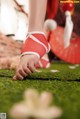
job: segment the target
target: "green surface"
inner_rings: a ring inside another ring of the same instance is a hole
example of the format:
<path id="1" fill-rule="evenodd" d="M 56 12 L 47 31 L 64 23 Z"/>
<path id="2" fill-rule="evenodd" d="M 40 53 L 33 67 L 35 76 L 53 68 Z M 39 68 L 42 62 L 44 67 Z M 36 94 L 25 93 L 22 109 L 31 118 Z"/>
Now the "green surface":
<path id="1" fill-rule="evenodd" d="M 0 70 L 0 113 L 3 112 L 8 112 L 13 104 L 21 100 L 22 99 L 22 95 L 25 89 L 28 88 L 34 88 L 38 90 L 40 92 L 44 91 L 44 90 L 52 92 L 54 96 L 54 104 L 61 107 L 62 108 L 64 112 L 62 118 L 60 119 L 80 119 L 80 66 L 79 66 L 74 69 L 70 69 L 68 68 L 69 64 L 59 63 L 54 63 L 56 64 L 52 64 L 50 69 L 42 70 L 42 69 L 40 70 L 44 72 L 39 73 L 35 73 L 27 78 L 27 80 L 21 81 L 12 81 L 12 77 L 14 73 L 14 71 L 10 70 Z M 59 72 L 55 73 L 51 73 L 50 70 L 53 69 L 59 70 Z M 8 116 L 7 119 L 9 119 Z"/>

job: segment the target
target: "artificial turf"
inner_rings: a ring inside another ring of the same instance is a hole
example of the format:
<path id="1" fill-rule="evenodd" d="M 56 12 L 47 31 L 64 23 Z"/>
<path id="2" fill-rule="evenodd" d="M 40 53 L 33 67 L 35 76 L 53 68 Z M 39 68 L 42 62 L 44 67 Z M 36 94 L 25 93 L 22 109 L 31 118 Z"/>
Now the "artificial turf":
<path id="1" fill-rule="evenodd" d="M 48 91 L 53 93 L 53 104 L 58 106 L 62 108 L 63 112 L 64 112 L 62 117 L 60 118 L 63 119 L 80 119 L 80 66 L 79 66 L 74 69 L 69 69 L 69 67 L 67 67 L 71 64 L 61 63 L 53 63 L 49 69 L 41 69 L 39 70 L 43 72 L 41 72 L 32 74 L 32 75 L 27 77 L 26 80 L 20 81 L 12 81 L 12 77 L 14 73 L 14 70 L 0 70 L 0 113 L 5 112 L 7 113 L 7 119 L 9 119 L 8 114 L 9 111 L 12 105 L 17 102 L 21 100 L 22 99 L 22 95 L 25 89 L 30 88 L 34 88 L 38 90 L 40 92 L 45 91 L 43 90 Z M 49 71 L 53 69 L 58 70 L 60 71 L 55 73 Z"/>

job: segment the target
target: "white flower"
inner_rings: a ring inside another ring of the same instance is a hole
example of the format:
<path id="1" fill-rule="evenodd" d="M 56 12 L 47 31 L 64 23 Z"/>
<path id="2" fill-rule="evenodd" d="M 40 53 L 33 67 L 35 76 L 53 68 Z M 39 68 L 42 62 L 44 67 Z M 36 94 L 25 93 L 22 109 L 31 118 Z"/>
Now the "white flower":
<path id="1" fill-rule="evenodd" d="M 37 118 L 38 119 L 38 118 L 43 119 L 52 119 L 60 117 L 62 114 L 62 110 L 59 108 L 54 106 L 50 106 L 52 99 L 52 94 L 48 92 L 43 92 L 40 96 L 39 94 L 36 90 L 28 89 L 30 90 L 26 90 L 24 93 L 24 99 L 23 101 L 19 103 L 14 105 L 11 109 L 10 112 L 10 116 L 15 119 L 25 119 L 29 117 Z"/>

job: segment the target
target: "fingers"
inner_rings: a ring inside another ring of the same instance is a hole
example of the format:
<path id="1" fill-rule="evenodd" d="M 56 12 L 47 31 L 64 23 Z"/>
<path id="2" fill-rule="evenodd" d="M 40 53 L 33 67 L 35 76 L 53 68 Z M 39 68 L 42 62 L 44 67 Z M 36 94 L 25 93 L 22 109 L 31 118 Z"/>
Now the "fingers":
<path id="1" fill-rule="evenodd" d="M 26 77 L 26 73 L 24 72 L 22 68 L 19 68 L 16 72 L 16 74 L 13 78 L 13 80 L 23 80 L 24 77 Z"/>
<path id="2" fill-rule="evenodd" d="M 30 61 L 29 65 L 25 66 L 27 65 L 24 65 L 16 71 L 16 74 L 13 78 L 13 80 L 23 80 L 25 76 L 26 77 L 28 75 L 29 75 L 35 71 L 35 67 L 33 62 L 31 63 Z"/>
<path id="3" fill-rule="evenodd" d="M 21 69 L 20 69 L 17 71 L 21 76 L 26 77 L 27 73 L 27 71 L 26 73 L 22 67 Z"/>
<path id="4" fill-rule="evenodd" d="M 28 75 L 32 73 L 30 69 L 29 70 L 28 66 L 24 66 L 23 69 L 27 76 Z"/>
<path id="5" fill-rule="evenodd" d="M 23 80 L 24 77 L 17 73 L 13 78 L 13 80 Z"/>

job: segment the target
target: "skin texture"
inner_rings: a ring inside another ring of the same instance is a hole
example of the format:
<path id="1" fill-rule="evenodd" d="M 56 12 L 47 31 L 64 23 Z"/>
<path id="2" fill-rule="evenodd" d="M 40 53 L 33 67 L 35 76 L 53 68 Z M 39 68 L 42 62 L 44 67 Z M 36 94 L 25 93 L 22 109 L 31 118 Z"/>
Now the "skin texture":
<path id="1" fill-rule="evenodd" d="M 29 32 L 34 31 L 43 31 L 44 22 L 46 11 L 47 4 L 47 0 L 41 0 L 43 1 L 39 0 L 29 0 L 29 7 L 30 11 L 29 14 L 30 12 L 29 17 L 29 31 L 28 29 Z"/>
<path id="2" fill-rule="evenodd" d="M 29 7 L 30 11 L 29 18 L 29 27 L 28 31 L 30 32 L 35 31 L 43 31 L 44 22 L 46 11 L 47 4 L 47 0 L 41 0 L 43 1 L 39 0 L 29 0 Z M 22 56 L 18 67 L 17 68 L 15 76 L 14 75 L 13 80 L 23 80 L 25 76 L 26 77 L 28 75 L 29 75 L 33 72 L 35 71 L 35 65 L 38 63 L 39 59 L 36 55 L 26 55 Z"/>

